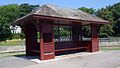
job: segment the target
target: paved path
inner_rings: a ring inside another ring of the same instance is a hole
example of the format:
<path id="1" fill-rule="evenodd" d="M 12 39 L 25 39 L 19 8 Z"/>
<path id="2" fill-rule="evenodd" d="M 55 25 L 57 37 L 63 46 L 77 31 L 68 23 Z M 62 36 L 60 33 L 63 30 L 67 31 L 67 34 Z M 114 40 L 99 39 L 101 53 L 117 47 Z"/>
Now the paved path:
<path id="1" fill-rule="evenodd" d="M 62 60 L 53 61 L 41 63 L 34 65 L 26 67 L 24 68 L 118 68 L 116 67 L 120 65 L 120 50 L 117 51 L 109 51 L 97 53 L 92 55 L 79 57 L 66 59 Z"/>
<path id="2" fill-rule="evenodd" d="M 16 51 L 25 51 L 25 46 L 18 45 L 20 46 L 0 46 L 0 54 L 1 52 L 5 52 Z"/>
<path id="3" fill-rule="evenodd" d="M 27 57 L 27 58 L 23 56 L 21 57 L 12 57 L 0 58 L 0 68 L 117 68 L 115 67 L 120 66 L 120 50 L 116 51 L 107 51 L 94 54 L 90 55 L 83 56 L 79 56 L 72 58 L 65 59 L 59 60 L 54 61 L 44 62 L 37 64 L 33 62 L 32 63 L 29 59 L 31 58 L 29 57 Z"/>
<path id="4" fill-rule="evenodd" d="M 26 59 L 26 57 L 6 57 L 4 58 L 0 58 L 0 68 L 22 68 L 30 65 L 34 65 L 36 63 L 29 61 L 29 58 Z"/>

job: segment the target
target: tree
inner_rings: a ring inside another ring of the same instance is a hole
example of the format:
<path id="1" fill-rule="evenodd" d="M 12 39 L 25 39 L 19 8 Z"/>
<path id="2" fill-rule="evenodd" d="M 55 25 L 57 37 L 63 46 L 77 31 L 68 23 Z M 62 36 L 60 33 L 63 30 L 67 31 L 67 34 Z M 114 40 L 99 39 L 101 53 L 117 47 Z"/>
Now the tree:
<path id="1" fill-rule="evenodd" d="M 112 6 L 111 7 L 112 10 L 111 10 L 114 18 L 113 19 L 114 23 L 113 21 L 113 28 L 114 32 L 113 35 L 116 36 L 120 37 L 120 2 L 116 4 L 115 4 Z"/>
<path id="2" fill-rule="evenodd" d="M 120 37 L 120 19 L 117 19 L 115 22 L 113 30 L 115 31 L 114 35 L 118 37 Z"/>
<path id="3" fill-rule="evenodd" d="M 77 8 L 83 11 L 84 12 L 86 12 L 90 14 L 94 14 L 96 9 L 91 8 L 81 7 L 82 8 Z"/>
<path id="4" fill-rule="evenodd" d="M 120 36 L 120 32 L 119 27 L 120 29 L 120 23 L 119 25 L 120 21 L 120 2 L 118 3 L 117 3 L 111 6 L 106 6 L 105 8 L 99 9 L 96 13 L 96 15 L 102 18 L 111 22 L 111 24 L 106 25 L 102 26 L 101 30 L 102 36 L 106 36 L 104 35 L 109 36 Z"/>
<path id="5" fill-rule="evenodd" d="M 13 22 L 17 17 L 18 19 L 18 7 L 20 6 L 13 4 L 9 5 L 1 6 L 0 9 L 0 41 L 6 40 L 10 35 L 11 37 L 11 32 L 9 27 L 10 27 L 11 22 Z"/>
<path id="6" fill-rule="evenodd" d="M 11 33 L 10 26 L 12 22 L 21 17 L 29 13 L 34 9 L 37 7 L 38 7 L 38 5 L 34 5 L 24 4 L 19 5 L 13 4 L 9 4 L 11 5 L 0 6 L 0 41 L 3 41 L 11 37 L 12 34 Z"/>
<path id="7" fill-rule="evenodd" d="M 90 37 L 91 33 L 90 35 L 91 31 L 90 26 L 83 26 L 83 36 L 86 37 Z M 97 9 L 90 8 L 82 7 L 77 9 L 83 10 L 82 11 L 90 14 L 95 15 L 95 10 Z"/>
<path id="8" fill-rule="evenodd" d="M 22 17 L 29 13 L 33 10 L 37 8 L 38 7 L 40 6 L 38 5 L 33 5 L 25 4 L 21 4 L 19 7 L 19 14 L 20 12 L 19 17 Z"/>
<path id="9" fill-rule="evenodd" d="M 112 23 L 113 22 L 113 18 L 112 13 L 110 10 L 111 9 L 107 9 L 103 8 L 101 9 L 100 9 L 96 12 L 96 16 L 100 17 L 111 22 Z M 100 29 L 100 36 L 103 37 L 107 37 L 112 36 L 113 32 L 114 34 L 113 28 L 113 24 L 104 24 L 106 25 L 102 25 Z M 111 7 L 106 7 L 109 8 Z"/>
<path id="10" fill-rule="evenodd" d="M 111 22 L 111 24 L 106 24 L 101 26 L 100 31 L 100 37 L 104 37 L 115 36 L 120 36 L 120 30 L 117 28 L 120 28 L 120 23 L 119 25 L 120 20 L 119 22 L 120 18 L 120 3 L 116 3 L 118 4 L 115 4 L 111 6 L 110 5 L 105 7 L 106 8 L 103 8 L 96 10 L 92 8 L 84 8 L 86 7 L 78 8 L 83 11 L 94 15 L 102 18 Z M 88 31 L 88 28 L 83 28 L 85 29 L 84 32 L 85 30 Z"/>

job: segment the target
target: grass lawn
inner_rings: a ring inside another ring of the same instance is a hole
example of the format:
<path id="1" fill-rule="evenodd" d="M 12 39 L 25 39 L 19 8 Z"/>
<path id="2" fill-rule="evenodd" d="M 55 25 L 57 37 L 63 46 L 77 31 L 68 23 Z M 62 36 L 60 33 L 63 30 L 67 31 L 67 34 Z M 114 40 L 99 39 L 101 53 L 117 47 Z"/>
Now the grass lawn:
<path id="1" fill-rule="evenodd" d="M 120 46 L 116 46 L 104 47 L 105 46 L 101 47 L 100 48 L 101 51 L 110 50 L 120 50 Z"/>
<path id="2" fill-rule="evenodd" d="M 20 39 L 14 39 L 12 40 L 1 41 L 0 43 L 0 46 L 15 46 L 20 45 L 24 45 L 24 41 Z"/>
<path id="3" fill-rule="evenodd" d="M 0 53 L 0 58 L 13 56 L 21 56 L 25 55 L 25 52 L 21 52 L 23 51 L 19 52 L 6 52 Z"/>
<path id="4" fill-rule="evenodd" d="M 11 40 L 1 41 L 0 44 L 1 48 L 3 46 L 17 46 L 24 45 L 24 41 L 20 39 L 13 39 Z M 0 52 L 0 59 L 1 57 L 5 57 L 14 56 L 25 55 L 25 52 L 17 51 L 13 51 L 15 52 Z"/>

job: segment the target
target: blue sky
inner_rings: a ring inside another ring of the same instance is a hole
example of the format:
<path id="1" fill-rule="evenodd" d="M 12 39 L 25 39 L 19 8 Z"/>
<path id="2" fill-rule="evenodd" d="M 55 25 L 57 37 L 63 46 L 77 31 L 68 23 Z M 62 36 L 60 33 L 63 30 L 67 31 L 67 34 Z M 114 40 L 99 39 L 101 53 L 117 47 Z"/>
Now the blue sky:
<path id="1" fill-rule="evenodd" d="M 24 3 L 35 4 L 39 5 L 38 4 L 40 5 L 47 4 L 53 4 L 64 7 L 73 8 L 85 7 L 98 9 L 106 6 L 114 4 L 120 2 L 120 0 L 0 0 L 0 5 L 14 4 L 22 4 Z"/>

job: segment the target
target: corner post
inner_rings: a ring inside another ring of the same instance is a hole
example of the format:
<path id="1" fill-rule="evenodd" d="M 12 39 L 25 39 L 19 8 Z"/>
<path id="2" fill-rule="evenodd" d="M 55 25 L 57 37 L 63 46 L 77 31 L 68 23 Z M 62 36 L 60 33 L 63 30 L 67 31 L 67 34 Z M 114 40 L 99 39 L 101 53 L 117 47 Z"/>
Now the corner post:
<path id="1" fill-rule="evenodd" d="M 44 55 L 43 44 L 43 30 L 42 32 L 43 26 L 43 21 L 38 20 L 36 21 L 37 25 L 36 24 L 37 28 L 37 29 L 40 34 L 40 39 L 39 37 L 40 41 L 39 39 L 40 43 L 39 45 L 40 47 L 40 54 L 38 55 L 40 55 L 39 59 L 42 60 L 44 59 Z M 42 22 L 42 23 L 41 24 L 41 22 Z"/>
<path id="2" fill-rule="evenodd" d="M 91 24 L 91 41 L 90 52 L 95 52 L 99 51 L 99 29 L 98 24 Z"/>
<path id="3" fill-rule="evenodd" d="M 53 59 L 55 58 L 55 53 L 54 40 L 54 36 L 53 25 L 53 21 L 49 20 L 45 19 L 47 20 L 42 20 L 39 22 L 39 26 L 37 27 L 40 33 L 40 60 L 44 60 Z"/>

